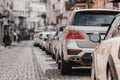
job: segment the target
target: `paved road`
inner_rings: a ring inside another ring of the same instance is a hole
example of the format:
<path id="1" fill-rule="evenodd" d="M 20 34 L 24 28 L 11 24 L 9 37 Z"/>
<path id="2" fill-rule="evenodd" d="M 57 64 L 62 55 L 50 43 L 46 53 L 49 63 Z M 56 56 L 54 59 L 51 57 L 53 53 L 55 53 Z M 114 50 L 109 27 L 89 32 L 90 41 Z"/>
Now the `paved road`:
<path id="1" fill-rule="evenodd" d="M 7 48 L 1 52 L 0 53 L 0 80 L 90 80 L 90 70 L 73 69 L 72 74 L 70 75 L 62 76 L 57 68 L 57 66 L 55 62 L 50 56 L 51 55 L 46 55 L 46 53 L 38 48 L 32 46 L 32 42 L 30 41 L 25 41 L 18 44 L 16 46 L 14 45 L 12 46 Z"/>

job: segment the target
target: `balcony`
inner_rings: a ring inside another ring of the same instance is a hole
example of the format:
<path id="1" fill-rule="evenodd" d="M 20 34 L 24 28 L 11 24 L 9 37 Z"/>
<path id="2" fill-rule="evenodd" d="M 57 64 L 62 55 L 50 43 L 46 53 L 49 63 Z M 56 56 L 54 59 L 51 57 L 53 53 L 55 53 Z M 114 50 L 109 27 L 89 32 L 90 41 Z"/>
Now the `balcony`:
<path id="1" fill-rule="evenodd" d="M 65 6 L 66 6 L 66 10 L 70 10 L 71 8 L 72 7 L 73 10 L 73 6 L 75 8 L 75 7 L 81 7 L 81 5 L 83 6 L 83 5 L 85 5 L 92 2 L 92 0 L 69 0 L 65 3 Z M 76 6 L 77 5 L 77 6 Z M 78 6 L 79 5 L 79 6 Z"/>

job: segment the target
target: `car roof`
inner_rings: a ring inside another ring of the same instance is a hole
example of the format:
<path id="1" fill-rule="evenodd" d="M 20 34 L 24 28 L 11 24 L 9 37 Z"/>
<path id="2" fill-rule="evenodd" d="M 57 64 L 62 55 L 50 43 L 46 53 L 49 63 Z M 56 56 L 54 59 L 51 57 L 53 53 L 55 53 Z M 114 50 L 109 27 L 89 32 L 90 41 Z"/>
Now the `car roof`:
<path id="1" fill-rule="evenodd" d="M 120 10 L 107 9 L 77 9 L 77 8 L 73 10 L 73 12 L 86 11 L 111 11 L 120 12 Z"/>

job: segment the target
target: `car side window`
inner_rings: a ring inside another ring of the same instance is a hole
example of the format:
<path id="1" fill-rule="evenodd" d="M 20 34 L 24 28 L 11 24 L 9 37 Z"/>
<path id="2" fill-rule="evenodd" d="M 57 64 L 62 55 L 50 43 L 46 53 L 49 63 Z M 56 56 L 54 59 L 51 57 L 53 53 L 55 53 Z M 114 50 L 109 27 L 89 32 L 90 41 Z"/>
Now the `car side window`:
<path id="1" fill-rule="evenodd" d="M 120 16 L 116 17 L 115 21 L 112 23 L 111 28 L 106 38 L 107 39 L 118 36 L 120 36 Z"/>
<path id="2" fill-rule="evenodd" d="M 70 16 L 70 17 L 67 22 L 66 26 L 68 26 L 72 24 L 75 13 L 72 13 Z"/>
<path id="3" fill-rule="evenodd" d="M 119 24 L 112 33 L 112 37 L 115 37 L 120 36 L 120 24 Z"/>

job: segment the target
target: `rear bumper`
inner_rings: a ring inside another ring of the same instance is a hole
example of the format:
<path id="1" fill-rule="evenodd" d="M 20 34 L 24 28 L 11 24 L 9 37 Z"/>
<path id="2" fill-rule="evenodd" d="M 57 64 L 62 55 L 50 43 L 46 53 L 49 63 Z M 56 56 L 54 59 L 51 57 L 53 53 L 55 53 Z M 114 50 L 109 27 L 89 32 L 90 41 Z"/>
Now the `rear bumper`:
<path id="1" fill-rule="evenodd" d="M 81 57 L 79 56 L 74 56 L 70 57 L 70 60 L 73 66 L 80 65 L 86 66 L 90 66 L 91 64 L 91 53 L 87 53 Z"/>
<path id="2" fill-rule="evenodd" d="M 64 59 L 68 61 L 71 61 L 72 65 L 76 65 L 74 66 L 79 65 L 90 66 L 91 64 L 91 54 L 92 54 L 94 49 L 90 48 L 85 48 L 83 49 L 81 48 L 76 51 L 71 51 L 71 53 L 69 49 L 69 52 L 67 49 L 67 53 L 68 52 L 66 56 L 64 56 Z M 80 53 L 77 52 L 78 50 L 79 52 Z M 80 51 L 81 49 L 81 53 Z M 72 50 L 73 50 L 73 49 L 72 48 Z M 74 54 L 74 52 L 75 52 L 75 53 Z"/>

